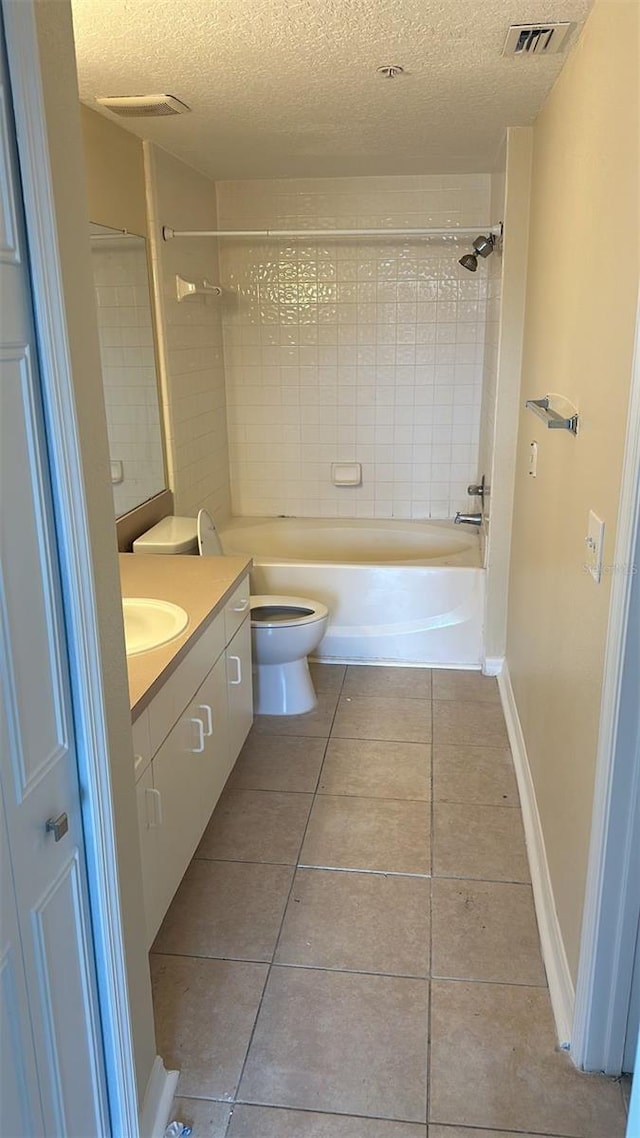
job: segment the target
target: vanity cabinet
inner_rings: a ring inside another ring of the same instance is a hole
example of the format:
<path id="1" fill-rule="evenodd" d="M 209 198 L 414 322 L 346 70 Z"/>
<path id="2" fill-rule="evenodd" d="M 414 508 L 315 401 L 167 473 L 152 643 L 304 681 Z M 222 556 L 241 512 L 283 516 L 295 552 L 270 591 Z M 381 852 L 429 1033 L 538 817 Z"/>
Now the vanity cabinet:
<path id="1" fill-rule="evenodd" d="M 248 577 L 232 596 L 224 611 L 217 615 L 133 725 L 138 811 L 147 937 L 149 948 L 203 833 L 252 724 L 251 630 L 249 616 Z M 241 607 L 245 592 L 247 604 Z"/>

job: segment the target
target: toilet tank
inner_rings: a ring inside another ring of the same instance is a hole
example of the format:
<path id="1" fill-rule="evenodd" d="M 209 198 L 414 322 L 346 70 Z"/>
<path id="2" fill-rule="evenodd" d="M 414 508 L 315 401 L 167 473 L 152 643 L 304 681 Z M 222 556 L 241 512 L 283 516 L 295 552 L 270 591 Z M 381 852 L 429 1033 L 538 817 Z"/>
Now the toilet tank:
<path id="1" fill-rule="evenodd" d="M 167 516 L 135 540 L 132 547 L 134 553 L 179 555 L 184 554 L 198 555 L 198 547 L 197 522 L 194 517 Z"/>

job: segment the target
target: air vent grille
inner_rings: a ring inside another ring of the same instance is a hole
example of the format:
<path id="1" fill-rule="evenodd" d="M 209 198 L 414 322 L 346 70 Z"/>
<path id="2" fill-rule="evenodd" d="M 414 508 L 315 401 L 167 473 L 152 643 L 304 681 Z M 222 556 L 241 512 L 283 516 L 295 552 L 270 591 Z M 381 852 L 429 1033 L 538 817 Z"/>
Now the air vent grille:
<path id="1" fill-rule="evenodd" d="M 561 51 L 572 26 L 572 22 L 560 22 L 556 23 L 512 25 L 509 29 L 502 54 L 506 56 L 547 55 L 555 54 Z"/>
<path id="2" fill-rule="evenodd" d="M 152 95 L 109 97 L 97 97 L 96 102 L 120 117 L 158 117 L 171 116 L 188 112 L 190 108 L 185 104 L 171 95 L 161 94 Z"/>

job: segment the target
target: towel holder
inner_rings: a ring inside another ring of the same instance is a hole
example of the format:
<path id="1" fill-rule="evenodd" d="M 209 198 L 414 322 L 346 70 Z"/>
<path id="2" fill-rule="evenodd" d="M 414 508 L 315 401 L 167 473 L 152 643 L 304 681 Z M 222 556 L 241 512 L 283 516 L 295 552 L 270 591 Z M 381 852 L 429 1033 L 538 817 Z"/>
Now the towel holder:
<path id="1" fill-rule="evenodd" d="M 579 417 L 578 412 L 568 400 L 561 396 L 548 395 L 539 399 L 528 399 L 524 405 L 545 422 L 549 429 L 559 429 L 566 430 L 575 435 L 578 433 Z M 558 409 L 557 404 L 562 404 L 562 410 Z M 556 403 L 556 407 L 553 406 L 552 401 Z"/>

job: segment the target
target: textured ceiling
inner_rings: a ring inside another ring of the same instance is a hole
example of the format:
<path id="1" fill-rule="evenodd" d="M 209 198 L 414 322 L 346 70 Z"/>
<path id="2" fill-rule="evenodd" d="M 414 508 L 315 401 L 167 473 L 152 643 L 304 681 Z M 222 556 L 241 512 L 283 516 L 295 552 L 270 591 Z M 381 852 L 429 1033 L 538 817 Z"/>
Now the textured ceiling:
<path id="1" fill-rule="evenodd" d="M 169 92 L 192 107 L 192 114 L 166 119 L 117 121 L 143 138 L 149 138 L 209 175 L 220 179 L 488 171 L 493 168 L 507 126 L 531 124 L 566 59 L 566 53 L 546 58 L 502 58 L 501 53 L 508 24 L 552 19 L 584 22 L 593 0 L 243 0 L 73 0 L 81 99 L 92 107 L 96 96 Z M 406 74 L 395 80 L 380 79 L 374 69 L 389 62 L 402 64 Z"/>

